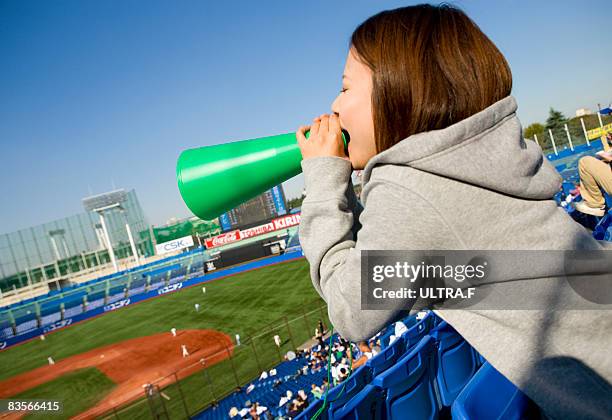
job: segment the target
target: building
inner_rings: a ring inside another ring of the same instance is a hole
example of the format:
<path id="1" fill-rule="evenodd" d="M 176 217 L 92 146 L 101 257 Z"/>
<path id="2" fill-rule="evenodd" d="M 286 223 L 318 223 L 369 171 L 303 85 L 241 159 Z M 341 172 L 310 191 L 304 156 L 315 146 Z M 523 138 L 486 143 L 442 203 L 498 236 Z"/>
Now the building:
<path id="1" fill-rule="evenodd" d="M 276 186 L 254 198 L 221 215 L 218 220 L 223 231 L 233 230 L 242 227 L 249 226 L 261 221 L 271 219 L 288 213 L 284 191 L 281 184 Z"/>
<path id="2" fill-rule="evenodd" d="M 145 257 L 153 254 L 153 247 L 149 226 L 134 190 L 127 191 L 118 190 L 110 193 L 120 194 L 123 200 L 119 205 L 102 210 L 104 222 L 100 216 L 100 212 L 88 211 L 51 222 L 5 234 L 0 234 L 0 289 L 4 292 L 33 284 L 76 275 L 87 270 L 109 264 L 112 259 L 106 243 L 105 227 L 112 246 L 112 251 L 118 260 L 134 256 L 128 235 L 132 235 L 134 244 L 138 254 Z M 103 194 L 88 199 L 103 197 Z"/>

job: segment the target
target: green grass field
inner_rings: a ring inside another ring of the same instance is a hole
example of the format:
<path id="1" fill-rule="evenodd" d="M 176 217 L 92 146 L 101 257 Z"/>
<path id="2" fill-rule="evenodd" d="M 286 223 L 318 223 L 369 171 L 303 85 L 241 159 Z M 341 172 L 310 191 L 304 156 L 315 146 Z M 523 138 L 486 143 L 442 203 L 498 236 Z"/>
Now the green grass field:
<path id="1" fill-rule="evenodd" d="M 57 400 L 62 401 L 63 405 L 63 410 L 61 414 L 51 416 L 56 420 L 67 419 L 83 411 L 101 400 L 115 385 L 110 379 L 96 368 L 86 368 L 69 373 L 46 383 L 26 391 L 17 395 L 16 398 L 27 399 L 44 399 L 52 397 Z M 27 419 L 38 419 L 49 418 L 49 413 L 44 413 L 31 414 L 26 416 Z"/>
<path id="2" fill-rule="evenodd" d="M 273 344 L 272 337 L 278 333 L 284 341 L 280 352 L 285 352 L 307 340 L 312 334 L 316 320 L 327 312 L 320 309 L 324 304 L 312 286 L 309 274 L 309 266 L 305 258 L 236 275 L 187 289 L 121 309 L 67 328 L 48 335 L 45 341 L 34 340 L 0 352 L 0 381 L 46 364 L 50 354 L 56 361 L 103 346 L 129 339 L 168 331 L 173 327 L 180 329 L 215 329 L 226 333 L 232 337 L 239 333 L 245 344 L 236 349 L 233 357 L 168 387 L 164 391 L 171 399 L 165 403 L 172 418 L 185 418 L 185 410 L 192 414 L 213 400 L 231 392 L 237 385 L 246 383 L 259 373 L 260 368 L 269 368 L 279 362 L 279 352 Z M 144 402 L 122 412 L 121 418 L 150 418 L 149 406 Z M 53 387 L 47 387 L 45 396 L 53 398 Z M 179 397 L 182 392 L 187 403 L 187 410 Z M 197 314 L 194 309 L 195 302 L 202 306 Z M 315 311 L 304 317 L 304 311 Z M 206 286 L 206 293 L 202 293 L 202 286 Z"/>

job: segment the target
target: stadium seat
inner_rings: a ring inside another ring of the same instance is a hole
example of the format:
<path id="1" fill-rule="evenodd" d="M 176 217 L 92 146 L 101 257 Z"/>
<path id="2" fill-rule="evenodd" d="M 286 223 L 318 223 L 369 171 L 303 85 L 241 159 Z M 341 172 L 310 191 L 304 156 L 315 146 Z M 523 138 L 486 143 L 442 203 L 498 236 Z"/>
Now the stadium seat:
<path id="1" fill-rule="evenodd" d="M 461 420 L 476 419 L 506 420 L 525 418 L 533 405 L 527 396 L 516 387 L 487 362 L 483 365 L 457 397 L 451 408 L 452 418 Z"/>
<path id="2" fill-rule="evenodd" d="M 327 401 L 329 405 L 329 412 L 332 413 L 336 410 L 341 407 L 360 391 L 364 386 L 370 382 L 371 378 L 370 370 L 365 366 L 361 366 L 351 373 L 350 377 L 343 382 L 338 384 L 333 388 L 329 390 L 327 397 Z"/>
<path id="3" fill-rule="evenodd" d="M 417 314 L 415 313 L 416 314 L 409 315 L 405 317 L 401 320 L 406 326 L 408 328 L 409 328 L 414 325 L 418 322 L 417 318 Z"/>
<path id="4" fill-rule="evenodd" d="M 390 367 L 403 355 L 405 348 L 405 343 L 403 339 L 398 339 L 375 356 L 370 359 L 366 362 L 365 366 L 370 369 L 372 376 L 376 376 Z"/>
<path id="5" fill-rule="evenodd" d="M 593 237 L 598 240 L 612 241 L 612 196 L 606 193 L 604 196 L 606 204 L 607 212 L 602 218 L 598 220 L 597 224 L 593 230 Z"/>
<path id="6" fill-rule="evenodd" d="M 445 320 L 430 332 L 430 336 L 436 341 L 437 353 L 437 359 L 436 380 L 438 385 L 440 397 L 443 406 L 450 407 L 457 396 L 477 371 L 479 365 L 478 360 L 470 344 L 448 324 Z"/>
<path id="7" fill-rule="evenodd" d="M 479 367 L 485 364 L 487 361 L 482 355 L 473 348 L 472 348 L 473 350 L 478 363 L 478 365 Z"/>
<path id="8" fill-rule="evenodd" d="M 389 346 L 390 337 L 395 334 L 394 333 L 393 328 L 389 327 L 380 335 L 379 339 L 382 350 L 383 349 Z"/>
<path id="9" fill-rule="evenodd" d="M 317 400 L 309 405 L 306 409 L 296 417 L 296 420 L 310 420 L 319 410 L 323 405 L 323 400 Z M 328 420 L 327 410 L 325 410 L 316 418 L 319 420 Z"/>
<path id="10" fill-rule="evenodd" d="M 436 350 L 434 340 L 429 336 L 425 336 L 413 349 L 399 360 L 397 364 L 373 379 L 372 384 L 386 392 L 384 414 L 387 419 L 404 419 L 409 412 L 411 417 L 417 419 L 436 419 L 439 414 L 439 408 L 434 387 L 434 373 Z"/>
<path id="11" fill-rule="evenodd" d="M 336 420 L 352 419 L 359 420 L 375 420 L 384 418 L 384 406 L 383 408 L 384 395 L 381 389 L 375 386 L 368 384 L 366 386 L 341 408 L 334 412 L 331 419 Z"/>
<path id="12" fill-rule="evenodd" d="M 427 335 L 432 328 L 434 323 L 435 314 L 432 312 L 428 312 L 424 317 L 411 327 L 407 331 L 403 333 L 401 337 L 404 342 L 404 346 L 406 351 L 410 351 L 413 346 L 420 342 L 421 339 Z"/>

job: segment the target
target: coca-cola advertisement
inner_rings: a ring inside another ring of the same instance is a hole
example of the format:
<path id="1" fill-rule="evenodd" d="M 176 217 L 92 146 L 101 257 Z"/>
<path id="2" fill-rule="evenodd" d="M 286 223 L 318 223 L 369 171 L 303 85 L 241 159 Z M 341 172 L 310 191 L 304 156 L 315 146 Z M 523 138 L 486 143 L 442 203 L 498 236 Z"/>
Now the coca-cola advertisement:
<path id="1" fill-rule="evenodd" d="M 205 240 L 205 245 L 207 249 L 208 249 L 228 244 L 237 241 L 241 240 L 242 238 L 240 230 L 236 230 L 229 232 L 212 237 Z"/>

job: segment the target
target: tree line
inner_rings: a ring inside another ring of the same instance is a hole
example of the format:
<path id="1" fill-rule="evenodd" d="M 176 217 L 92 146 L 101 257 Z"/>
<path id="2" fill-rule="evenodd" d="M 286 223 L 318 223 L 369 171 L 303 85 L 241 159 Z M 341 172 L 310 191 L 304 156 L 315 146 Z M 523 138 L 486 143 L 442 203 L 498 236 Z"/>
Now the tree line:
<path id="1" fill-rule="evenodd" d="M 523 130 L 523 138 L 532 139 L 536 136 L 540 145 L 543 150 L 552 149 L 552 142 L 550 138 L 549 130 L 551 130 L 558 149 L 562 149 L 564 145 L 568 145 L 568 141 L 564 126 L 566 123 L 574 145 L 581 144 L 586 142 L 580 119 L 583 119 L 587 131 L 599 127 L 599 120 L 597 114 L 591 114 L 580 117 L 566 118 L 562 112 L 551 107 L 549 111 L 549 116 L 544 124 L 537 122 L 531 124 Z M 612 122 L 612 116 L 608 115 L 602 115 L 602 121 L 604 125 Z"/>

